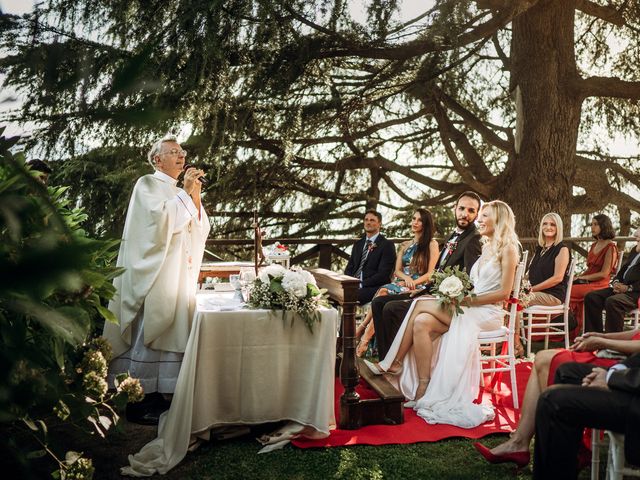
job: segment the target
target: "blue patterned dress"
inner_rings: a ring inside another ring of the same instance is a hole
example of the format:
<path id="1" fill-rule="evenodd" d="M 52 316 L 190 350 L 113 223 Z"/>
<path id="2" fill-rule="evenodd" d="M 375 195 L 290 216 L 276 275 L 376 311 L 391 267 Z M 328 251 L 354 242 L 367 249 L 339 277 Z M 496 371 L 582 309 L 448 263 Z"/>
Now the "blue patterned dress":
<path id="1" fill-rule="evenodd" d="M 417 243 L 412 243 L 405 251 L 402 256 L 402 272 L 409 276 L 415 280 L 427 272 L 410 273 L 410 263 L 417 248 Z M 401 294 L 409 291 L 408 287 L 401 285 L 402 279 L 395 277 L 392 282 L 384 285 L 381 288 L 387 289 L 389 294 Z M 423 283 L 422 285 L 416 286 L 416 289 L 422 289 L 426 287 Z"/>

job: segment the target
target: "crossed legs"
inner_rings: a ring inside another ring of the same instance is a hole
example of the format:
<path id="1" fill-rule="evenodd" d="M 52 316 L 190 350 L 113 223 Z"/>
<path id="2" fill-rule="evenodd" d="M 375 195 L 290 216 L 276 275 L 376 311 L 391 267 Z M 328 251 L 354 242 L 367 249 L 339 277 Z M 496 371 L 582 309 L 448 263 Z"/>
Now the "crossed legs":
<path id="1" fill-rule="evenodd" d="M 419 384 L 415 396 L 416 400 L 422 397 L 426 391 L 431 375 L 431 362 L 433 355 L 433 342 L 449 329 L 451 317 L 448 311 L 441 309 L 435 301 L 422 300 L 417 302 L 412 313 L 405 330 L 397 353 L 394 358 L 390 371 L 392 373 L 398 370 L 393 365 L 399 366 L 407 353 L 413 348 L 419 380 Z"/>

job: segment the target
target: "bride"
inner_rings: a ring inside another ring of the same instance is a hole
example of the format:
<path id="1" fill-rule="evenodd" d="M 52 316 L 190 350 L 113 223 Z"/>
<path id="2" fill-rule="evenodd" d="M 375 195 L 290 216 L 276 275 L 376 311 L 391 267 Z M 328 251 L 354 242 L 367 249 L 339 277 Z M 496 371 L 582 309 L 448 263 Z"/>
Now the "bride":
<path id="1" fill-rule="evenodd" d="M 396 384 L 405 397 L 412 400 L 405 407 L 413 406 L 419 416 L 429 423 L 449 424 L 470 429 L 494 418 L 492 407 L 473 403 L 478 396 L 480 381 L 479 347 L 477 338 L 479 332 L 498 329 L 503 323 L 504 316 L 503 303 L 510 296 L 519 255 L 519 242 L 515 230 L 515 220 L 512 210 L 506 203 L 497 200 L 484 204 L 479 215 L 478 225 L 484 241 L 482 254 L 471 270 L 470 275 L 476 297 L 466 297 L 462 302 L 464 313 L 452 315 L 451 311 L 442 308 L 431 298 L 421 297 L 414 301 L 402 324 L 386 357 L 378 364 L 366 363 L 375 374 L 388 374 L 397 379 Z"/>

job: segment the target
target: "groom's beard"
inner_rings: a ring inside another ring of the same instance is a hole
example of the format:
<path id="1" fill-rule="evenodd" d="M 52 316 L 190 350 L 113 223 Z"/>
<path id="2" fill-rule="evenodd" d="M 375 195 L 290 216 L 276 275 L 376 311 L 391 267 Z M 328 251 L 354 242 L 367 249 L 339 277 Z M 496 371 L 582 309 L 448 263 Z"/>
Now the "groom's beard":
<path id="1" fill-rule="evenodd" d="M 474 224 L 475 219 L 471 221 L 466 220 L 462 220 L 456 219 L 456 224 L 459 229 L 463 230 L 467 230 L 467 229 L 472 227 Z M 461 222 L 466 222 L 465 224 L 461 224 Z"/>

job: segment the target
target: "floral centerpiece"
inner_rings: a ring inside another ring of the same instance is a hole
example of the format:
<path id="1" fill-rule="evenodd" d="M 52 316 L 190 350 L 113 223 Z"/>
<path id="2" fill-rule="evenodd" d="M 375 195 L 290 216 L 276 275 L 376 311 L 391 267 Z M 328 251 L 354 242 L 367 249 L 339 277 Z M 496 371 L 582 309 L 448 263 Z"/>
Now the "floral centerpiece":
<path id="1" fill-rule="evenodd" d="M 458 266 L 452 267 L 446 267 L 444 270 L 435 272 L 432 277 L 433 283 L 431 292 L 436 298 L 442 309 L 448 308 L 458 314 L 463 313 L 460 303 L 466 296 L 475 297 L 476 295 L 472 293 L 473 285 L 466 271 L 460 270 Z"/>
<path id="2" fill-rule="evenodd" d="M 313 332 L 313 324 L 320 320 L 319 307 L 328 305 L 325 296 L 326 289 L 319 289 L 312 274 L 298 267 L 287 269 L 275 263 L 262 269 L 250 287 L 250 294 L 248 303 L 250 307 L 284 311 L 297 313 L 305 322 L 309 329 Z"/>

